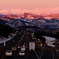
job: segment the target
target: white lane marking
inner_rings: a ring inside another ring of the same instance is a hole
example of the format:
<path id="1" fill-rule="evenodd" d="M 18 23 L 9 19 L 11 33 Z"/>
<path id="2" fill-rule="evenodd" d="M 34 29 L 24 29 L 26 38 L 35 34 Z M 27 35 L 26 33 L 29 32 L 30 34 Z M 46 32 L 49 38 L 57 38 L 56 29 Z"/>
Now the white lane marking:
<path id="1" fill-rule="evenodd" d="M 38 59 L 42 59 L 40 58 L 39 57 L 36 51 L 35 52 L 35 53 Z"/>
<path id="2" fill-rule="evenodd" d="M 51 50 L 53 57 L 53 59 L 54 59 L 54 54 L 52 50 Z"/>

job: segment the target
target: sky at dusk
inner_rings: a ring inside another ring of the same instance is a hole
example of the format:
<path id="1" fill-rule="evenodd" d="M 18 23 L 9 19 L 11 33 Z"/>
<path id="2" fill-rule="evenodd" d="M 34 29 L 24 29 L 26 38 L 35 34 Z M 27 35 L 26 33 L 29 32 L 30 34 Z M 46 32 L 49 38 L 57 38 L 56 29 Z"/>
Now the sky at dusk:
<path id="1" fill-rule="evenodd" d="M 5 9 L 41 9 L 50 8 L 54 8 L 59 7 L 59 0 L 0 0 L 0 10 Z"/>

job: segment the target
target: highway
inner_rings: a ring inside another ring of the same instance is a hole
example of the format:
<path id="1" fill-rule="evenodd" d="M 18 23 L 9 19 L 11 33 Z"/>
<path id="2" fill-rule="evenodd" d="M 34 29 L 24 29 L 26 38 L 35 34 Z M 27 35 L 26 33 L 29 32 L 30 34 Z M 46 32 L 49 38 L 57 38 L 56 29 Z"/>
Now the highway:
<path id="1" fill-rule="evenodd" d="M 5 59 L 38 59 L 34 51 L 33 53 L 31 50 L 31 53 L 28 49 L 28 47 L 25 52 L 25 56 L 23 56 L 23 57 L 18 55 L 20 50 L 20 49 L 14 52 L 14 55 L 10 57 L 6 56 L 5 55 Z M 22 47 L 23 44 L 22 43 L 24 43 L 26 41 L 23 39 L 27 38 L 23 35 L 21 39 L 20 39 L 16 45 L 16 46 L 21 45 Z M 28 38 L 30 35 L 27 37 Z M 27 35 L 26 34 L 26 36 L 27 36 Z M 32 55 L 33 55 L 33 56 L 32 57 Z M 21 43 L 21 44 L 20 44 L 20 43 Z"/>
<path id="2" fill-rule="evenodd" d="M 17 52 L 15 52 L 14 56 L 8 57 L 6 55 L 5 59 L 38 59 L 35 53 L 36 52 L 32 52 L 26 51 L 25 53 L 27 54 L 24 56 L 19 56 Z"/>
<path id="3" fill-rule="evenodd" d="M 46 50 L 46 48 L 44 52 L 42 55 L 42 51 L 38 49 L 35 50 L 37 51 L 29 51 L 28 43 L 27 46 L 25 53 L 25 56 L 19 56 L 19 51 L 22 50 L 17 48 L 17 50 L 15 51 L 13 51 L 13 55 L 11 56 L 6 56 L 5 54 L 6 50 L 12 50 L 10 49 L 14 46 L 18 47 L 17 46 L 23 46 L 24 44 L 25 43 L 33 41 L 30 31 L 28 34 L 28 32 L 24 34 L 25 33 L 20 32 L 22 33 L 19 32 L 11 41 L 7 42 L 6 41 L 6 46 L 1 48 L 0 50 L 5 52 L 2 53 L 2 55 L 1 59 L 49 59 L 49 58 L 52 59 L 53 59 L 53 55 L 50 50 Z M 48 58 L 46 58 L 47 56 Z M 19 35 L 19 33 L 20 33 L 20 34 Z M 35 40 L 34 39 L 34 41 L 35 41 Z"/>
<path id="4" fill-rule="evenodd" d="M 45 59 L 43 58 L 48 59 L 53 59 L 54 58 L 53 54 L 51 50 L 45 50 L 41 57 L 41 59 Z"/>

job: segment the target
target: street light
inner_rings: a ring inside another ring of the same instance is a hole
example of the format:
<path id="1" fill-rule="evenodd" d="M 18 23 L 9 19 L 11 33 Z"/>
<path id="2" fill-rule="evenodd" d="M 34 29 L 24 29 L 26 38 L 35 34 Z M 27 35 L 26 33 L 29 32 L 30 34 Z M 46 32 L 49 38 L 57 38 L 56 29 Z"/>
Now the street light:
<path id="1" fill-rule="evenodd" d="M 39 42 L 39 39 L 38 40 Z"/>
<path id="2" fill-rule="evenodd" d="M 40 46 L 44 45 L 42 44 L 41 42 Z"/>
<path id="3" fill-rule="evenodd" d="M 49 46 L 49 43 L 48 44 Z"/>

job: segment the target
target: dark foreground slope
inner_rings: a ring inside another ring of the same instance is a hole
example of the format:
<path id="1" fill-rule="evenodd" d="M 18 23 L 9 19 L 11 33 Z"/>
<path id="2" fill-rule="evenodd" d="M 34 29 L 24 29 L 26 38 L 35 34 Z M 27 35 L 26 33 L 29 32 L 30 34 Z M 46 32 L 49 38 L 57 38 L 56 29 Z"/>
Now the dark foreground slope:
<path id="1" fill-rule="evenodd" d="M 6 37 L 11 33 L 15 30 L 14 29 L 8 26 L 1 24 L 0 25 L 0 38 L 2 36 Z"/>

